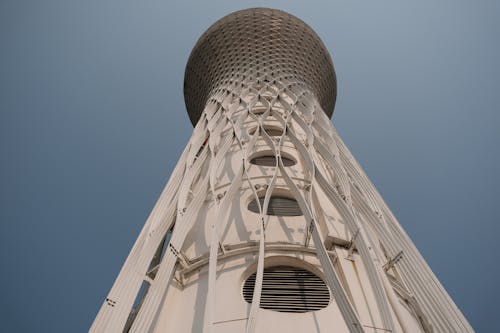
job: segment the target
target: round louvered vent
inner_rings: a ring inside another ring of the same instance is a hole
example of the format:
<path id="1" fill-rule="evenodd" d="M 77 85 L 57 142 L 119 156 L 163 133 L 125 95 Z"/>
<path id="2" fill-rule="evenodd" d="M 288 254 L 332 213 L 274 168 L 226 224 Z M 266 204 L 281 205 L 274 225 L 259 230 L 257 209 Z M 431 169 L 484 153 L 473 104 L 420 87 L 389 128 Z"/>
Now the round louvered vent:
<path id="1" fill-rule="evenodd" d="M 266 215 L 285 216 L 299 216 L 303 215 L 299 205 L 295 199 L 287 197 L 276 195 L 272 195 L 269 201 Z M 259 204 L 260 201 L 260 207 L 263 207 L 265 196 L 260 197 L 258 202 L 254 199 L 249 203 L 247 209 L 255 213 L 260 213 L 259 208 Z"/>
<path id="2" fill-rule="evenodd" d="M 306 270 L 289 266 L 276 266 L 264 268 L 263 282 L 261 296 L 260 308 L 268 309 L 274 311 L 299 313 L 319 310 L 328 306 L 330 299 L 329 289 L 321 278 Z M 254 272 L 245 282 L 243 288 L 243 297 L 247 303 L 252 303 L 256 274 Z"/>
<path id="3" fill-rule="evenodd" d="M 282 136 L 283 132 L 283 129 L 278 127 L 272 126 L 264 126 L 264 130 L 267 134 L 268 136 L 273 137 L 278 137 Z M 254 128 L 249 131 L 250 136 L 251 134 L 252 136 L 255 132 L 257 128 Z"/>
<path id="4" fill-rule="evenodd" d="M 253 165 L 268 166 L 272 167 L 276 166 L 276 158 L 274 155 L 270 154 L 270 155 L 259 156 L 255 157 L 250 160 L 250 163 L 255 164 Z M 292 166 L 296 164 L 295 161 L 290 158 L 289 158 L 282 156 L 281 158 L 284 166 L 287 167 Z"/>

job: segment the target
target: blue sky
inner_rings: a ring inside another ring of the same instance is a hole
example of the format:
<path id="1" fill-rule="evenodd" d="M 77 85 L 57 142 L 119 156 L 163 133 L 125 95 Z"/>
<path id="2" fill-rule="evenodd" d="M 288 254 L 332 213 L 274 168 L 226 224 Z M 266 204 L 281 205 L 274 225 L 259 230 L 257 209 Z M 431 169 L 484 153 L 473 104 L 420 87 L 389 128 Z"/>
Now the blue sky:
<path id="1" fill-rule="evenodd" d="M 182 88 L 184 68 L 192 46 L 209 25 L 230 12 L 248 7 L 265 6 L 286 10 L 306 21 L 320 35 L 333 57 L 338 79 L 338 98 L 332 122 L 452 297 L 478 332 L 500 332 L 500 322 L 496 319 L 500 277 L 499 258 L 495 243 L 500 233 L 497 210 L 500 194 L 499 160 L 500 50 L 500 3 L 493 1 L 370 1 L 185 1 L 177 3 L 166 1 L 69 0 L 21 1 L 0 1 L 0 252 L 1 270 L 0 280 L 2 329 L 7 332 L 86 332 L 193 130 L 183 104 Z"/>

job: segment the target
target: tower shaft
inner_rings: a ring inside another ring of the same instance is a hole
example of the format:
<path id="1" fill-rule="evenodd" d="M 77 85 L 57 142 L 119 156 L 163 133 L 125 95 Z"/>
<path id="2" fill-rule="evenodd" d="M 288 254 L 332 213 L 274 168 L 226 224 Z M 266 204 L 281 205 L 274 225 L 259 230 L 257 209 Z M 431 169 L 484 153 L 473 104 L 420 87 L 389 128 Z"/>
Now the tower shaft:
<path id="1" fill-rule="evenodd" d="M 340 332 L 474 332 L 441 285 L 363 171 L 339 137 L 330 120 L 335 100 L 335 73 L 326 49 L 311 29 L 300 20 L 283 12 L 265 9 L 253 9 L 232 14 L 218 22 L 204 34 L 194 49 L 187 67 L 185 87 L 186 103 L 191 119 L 196 125 L 190 140 L 95 320 L 90 332 Z"/>

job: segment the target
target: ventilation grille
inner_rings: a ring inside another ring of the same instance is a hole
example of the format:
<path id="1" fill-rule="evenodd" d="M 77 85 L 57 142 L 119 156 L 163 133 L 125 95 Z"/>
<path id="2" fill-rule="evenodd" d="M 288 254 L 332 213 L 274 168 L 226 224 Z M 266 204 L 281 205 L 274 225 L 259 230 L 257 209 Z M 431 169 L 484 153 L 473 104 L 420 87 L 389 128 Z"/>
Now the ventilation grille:
<path id="1" fill-rule="evenodd" d="M 293 267 L 285 266 L 277 266 L 264 269 L 263 282 L 261 297 L 260 308 L 268 309 L 274 311 L 300 313 L 319 310 L 328 306 L 330 299 L 330 294 L 328 288 L 322 279 L 309 271 Z M 252 303 L 256 274 L 254 272 L 245 282 L 243 288 L 243 297 L 247 303 Z"/>
<path id="2" fill-rule="evenodd" d="M 268 108 L 262 107 L 255 107 L 251 110 L 255 115 L 259 115 L 264 113 L 267 109 Z"/>
<path id="3" fill-rule="evenodd" d="M 268 206 L 267 215 L 284 216 L 299 216 L 303 215 L 301 210 L 296 200 L 291 198 L 279 196 L 271 196 Z M 255 213 L 259 213 L 259 205 L 255 199 L 248 204 L 248 210 L 249 210 Z M 263 207 L 265 197 L 263 196 L 259 198 L 260 206 Z"/>
<path id="4" fill-rule="evenodd" d="M 270 136 L 273 137 L 277 137 L 282 136 L 283 132 L 282 129 L 270 128 L 264 128 L 265 132 Z"/>
<path id="5" fill-rule="evenodd" d="M 276 166 L 276 158 L 273 154 L 269 156 L 261 156 L 251 159 L 250 163 L 255 164 L 253 165 L 268 166 Z M 284 166 L 287 167 L 295 165 L 295 161 L 289 158 L 287 158 L 282 156 L 281 158 Z"/>
<path id="6" fill-rule="evenodd" d="M 280 128 L 270 127 L 264 126 L 264 129 L 268 136 L 273 137 L 281 137 L 283 133 L 283 130 Z M 251 135 L 252 135 L 256 132 L 256 128 L 254 128 L 249 131 L 250 136 Z"/>

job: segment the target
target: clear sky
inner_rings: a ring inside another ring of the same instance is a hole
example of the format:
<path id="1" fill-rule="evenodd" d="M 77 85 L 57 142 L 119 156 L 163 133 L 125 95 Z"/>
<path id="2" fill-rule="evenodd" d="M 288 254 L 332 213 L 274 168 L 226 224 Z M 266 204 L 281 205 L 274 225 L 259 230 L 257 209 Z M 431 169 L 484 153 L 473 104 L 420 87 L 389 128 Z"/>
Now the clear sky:
<path id="1" fill-rule="evenodd" d="M 42 1 L 0 0 L 0 312 L 2 332 L 83 332 L 87 331 L 192 131 L 182 99 L 183 71 L 192 46 L 209 25 L 234 10 L 258 6 L 274 7 L 291 12 L 313 27 L 332 54 L 338 78 L 338 99 L 333 119 L 335 126 L 432 268 L 477 332 L 500 332 L 498 316 L 500 257 L 496 244 L 500 234 L 498 212 L 500 192 L 499 160 L 500 134 L 500 5 L 498 1 L 253 1 L 191 1 L 46 0 Z"/>

